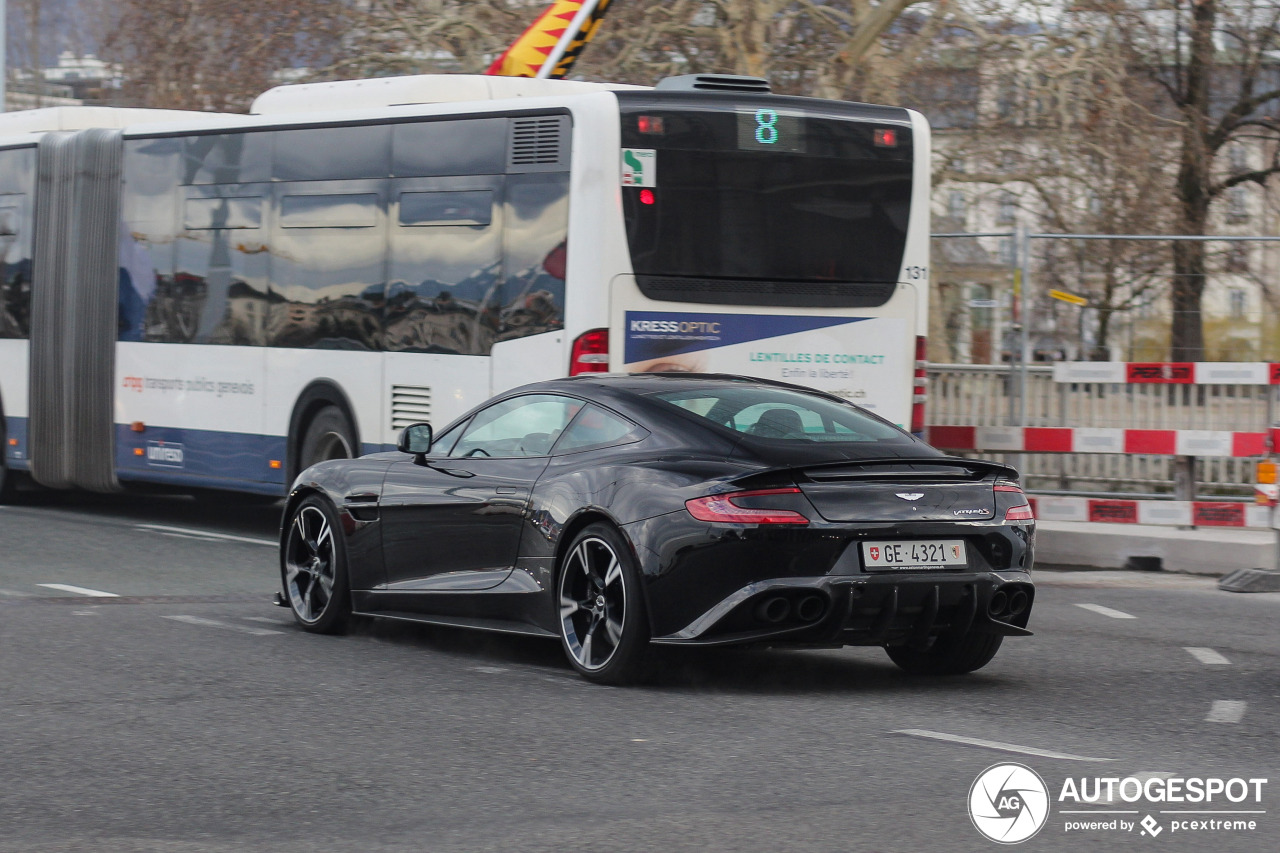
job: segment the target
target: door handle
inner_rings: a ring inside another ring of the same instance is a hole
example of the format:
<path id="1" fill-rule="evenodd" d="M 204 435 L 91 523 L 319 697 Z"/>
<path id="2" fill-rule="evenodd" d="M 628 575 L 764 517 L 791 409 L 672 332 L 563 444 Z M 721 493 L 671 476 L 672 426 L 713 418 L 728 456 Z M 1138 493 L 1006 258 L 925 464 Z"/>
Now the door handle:
<path id="1" fill-rule="evenodd" d="M 518 493 L 518 489 L 515 487 L 496 487 L 496 494 L 501 495 L 513 495 Z"/>

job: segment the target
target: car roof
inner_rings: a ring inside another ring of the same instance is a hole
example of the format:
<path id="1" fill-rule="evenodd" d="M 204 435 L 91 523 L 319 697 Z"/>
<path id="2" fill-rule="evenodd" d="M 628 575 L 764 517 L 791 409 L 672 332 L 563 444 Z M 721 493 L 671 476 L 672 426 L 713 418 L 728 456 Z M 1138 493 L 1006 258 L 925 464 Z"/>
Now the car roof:
<path id="1" fill-rule="evenodd" d="M 776 381 L 730 374 L 670 373 L 612 373 L 586 374 L 553 381 L 566 384 L 566 390 L 585 384 L 594 384 L 602 387 L 617 389 L 641 395 L 645 395 L 661 391 L 677 391 L 749 386 L 785 389 L 822 396 L 829 396 L 813 388 Z"/>

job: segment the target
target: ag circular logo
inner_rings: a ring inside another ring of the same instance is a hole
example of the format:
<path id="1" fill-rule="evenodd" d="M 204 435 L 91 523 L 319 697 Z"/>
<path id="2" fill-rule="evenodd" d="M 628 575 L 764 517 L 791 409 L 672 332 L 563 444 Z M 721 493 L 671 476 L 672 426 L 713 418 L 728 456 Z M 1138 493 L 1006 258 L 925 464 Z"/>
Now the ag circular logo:
<path id="1" fill-rule="evenodd" d="M 1016 844 L 1032 838 L 1045 824 L 1049 815 L 1050 801 L 1048 790 L 1042 778 L 1031 768 L 1015 763 L 1001 763 L 989 767 L 975 779 L 969 794 L 968 808 L 972 822 L 979 832 L 992 841 L 1004 844 Z"/>

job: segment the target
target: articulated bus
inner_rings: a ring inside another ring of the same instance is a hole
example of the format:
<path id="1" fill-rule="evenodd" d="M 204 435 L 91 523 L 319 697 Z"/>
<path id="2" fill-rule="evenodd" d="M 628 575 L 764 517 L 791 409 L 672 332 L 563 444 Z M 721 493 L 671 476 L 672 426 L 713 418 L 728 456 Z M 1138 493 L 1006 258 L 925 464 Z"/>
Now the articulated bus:
<path id="1" fill-rule="evenodd" d="M 116 113 L 0 116 L 0 410 L 4 447 L 0 490 L 26 474 L 48 487 L 107 491 L 145 483 L 282 495 L 295 475 L 312 462 L 390 448 L 402 426 L 427 419 L 443 426 L 493 394 L 526 382 L 583 372 L 676 370 L 749 374 L 808 385 L 845 397 L 906 428 L 921 430 L 928 268 L 929 128 L 921 115 L 904 109 L 773 95 L 764 81 L 713 76 L 670 78 L 651 88 L 569 81 L 451 75 L 282 86 L 259 97 L 251 115 Z"/>

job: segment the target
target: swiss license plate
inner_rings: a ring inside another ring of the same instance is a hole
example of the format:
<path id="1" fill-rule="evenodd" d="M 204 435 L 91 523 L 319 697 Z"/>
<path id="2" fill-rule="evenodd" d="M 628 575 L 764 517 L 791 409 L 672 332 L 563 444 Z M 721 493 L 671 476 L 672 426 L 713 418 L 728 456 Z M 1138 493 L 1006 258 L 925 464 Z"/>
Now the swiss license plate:
<path id="1" fill-rule="evenodd" d="M 967 566 L 967 555 L 964 540 L 913 540 L 903 541 L 862 542 L 861 546 L 864 567 L 868 571 L 875 571 L 949 569 Z"/>

